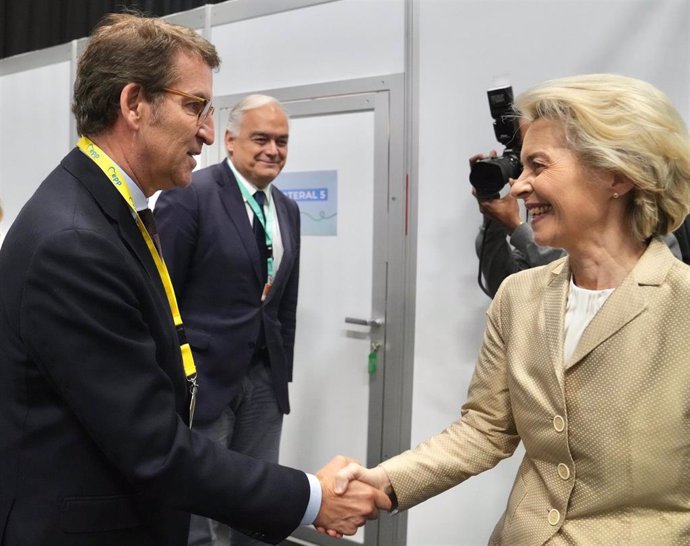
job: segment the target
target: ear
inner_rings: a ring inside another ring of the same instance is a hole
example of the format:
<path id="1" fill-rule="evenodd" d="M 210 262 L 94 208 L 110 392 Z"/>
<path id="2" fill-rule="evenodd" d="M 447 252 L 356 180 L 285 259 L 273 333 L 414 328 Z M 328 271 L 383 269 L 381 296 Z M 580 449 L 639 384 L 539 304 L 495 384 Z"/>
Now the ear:
<path id="1" fill-rule="evenodd" d="M 617 198 L 621 197 L 629 192 L 635 188 L 634 184 L 626 177 L 619 174 L 614 174 L 611 181 L 610 186 L 611 195 L 617 194 Z"/>
<path id="2" fill-rule="evenodd" d="M 145 105 L 149 106 L 148 100 L 146 101 L 143 90 L 140 84 L 132 83 L 128 83 L 122 90 L 120 96 L 120 112 L 126 124 L 133 128 L 138 128 L 142 119 L 143 110 Z"/>
<path id="3" fill-rule="evenodd" d="M 224 137 L 224 141 L 226 149 L 228 153 L 228 155 L 232 156 L 234 149 L 234 142 L 235 138 L 233 134 L 231 133 L 229 129 L 226 129 Z"/>

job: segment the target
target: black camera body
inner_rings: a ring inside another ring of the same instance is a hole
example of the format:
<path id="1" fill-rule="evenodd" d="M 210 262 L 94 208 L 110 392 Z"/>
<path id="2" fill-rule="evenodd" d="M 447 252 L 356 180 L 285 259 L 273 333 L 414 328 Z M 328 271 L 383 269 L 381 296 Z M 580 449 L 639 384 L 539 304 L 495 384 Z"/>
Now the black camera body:
<path id="1" fill-rule="evenodd" d="M 480 199 L 492 199 L 500 197 L 500 191 L 508 182 L 510 178 L 517 179 L 523 170 L 520 160 L 521 143 L 518 118 L 513 108 L 513 95 L 512 86 L 487 90 L 487 92 L 491 114 L 494 120 L 494 130 L 497 140 L 506 147 L 500 157 L 479 160 L 471 166 L 470 183 L 474 186 L 476 197 Z"/>

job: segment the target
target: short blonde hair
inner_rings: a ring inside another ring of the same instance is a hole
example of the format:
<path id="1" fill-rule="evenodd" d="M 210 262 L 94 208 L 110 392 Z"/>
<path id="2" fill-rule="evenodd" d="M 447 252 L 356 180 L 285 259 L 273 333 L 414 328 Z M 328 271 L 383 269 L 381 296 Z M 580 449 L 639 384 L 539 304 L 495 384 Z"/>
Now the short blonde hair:
<path id="1" fill-rule="evenodd" d="M 629 202 L 629 213 L 632 231 L 639 240 L 645 241 L 654 236 L 662 236 L 678 228 L 690 210 L 690 140 L 685 123 L 666 95 L 649 83 L 633 78 L 610 74 L 590 74 L 547 81 L 520 95 L 515 102 L 516 111 L 528 124 L 542 118 L 563 123 L 567 143 L 586 167 L 616 173 L 631 181 L 634 186 L 633 195 Z"/>

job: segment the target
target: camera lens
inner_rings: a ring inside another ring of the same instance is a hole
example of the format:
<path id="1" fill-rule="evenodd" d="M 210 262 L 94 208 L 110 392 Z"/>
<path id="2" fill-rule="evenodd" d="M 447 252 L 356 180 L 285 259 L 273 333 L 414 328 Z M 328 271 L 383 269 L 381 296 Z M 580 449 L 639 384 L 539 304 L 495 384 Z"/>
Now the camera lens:
<path id="1" fill-rule="evenodd" d="M 510 178 L 516 178 L 520 175 L 522 168 L 518 157 L 512 154 L 505 154 L 501 157 L 485 159 L 476 162 L 472 167 L 470 174 L 470 182 L 474 187 L 477 198 L 483 199 L 494 198 L 498 197 L 501 189 L 507 184 Z"/>

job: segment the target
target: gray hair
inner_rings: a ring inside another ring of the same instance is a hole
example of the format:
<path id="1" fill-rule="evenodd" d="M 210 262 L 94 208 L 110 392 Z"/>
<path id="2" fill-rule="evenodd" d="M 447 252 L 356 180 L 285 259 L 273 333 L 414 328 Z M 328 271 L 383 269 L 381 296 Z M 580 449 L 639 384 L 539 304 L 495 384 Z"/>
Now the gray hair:
<path id="1" fill-rule="evenodd" d="M 271 96 L 259 94 L 253 94 L 247 96 L 241 100 L 230 110 L 227 127 L 228 131 L 235 136 L 239 135 L 241 123 L 245 112 L 271 104 L 275 105 L 288 117 L 281 103 L 275 98 Z"/>

